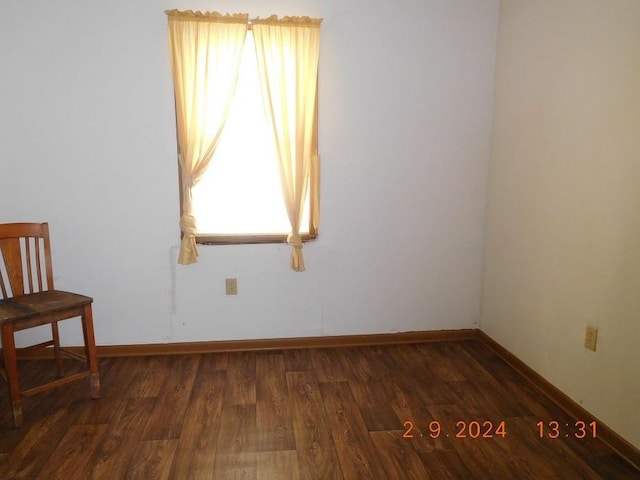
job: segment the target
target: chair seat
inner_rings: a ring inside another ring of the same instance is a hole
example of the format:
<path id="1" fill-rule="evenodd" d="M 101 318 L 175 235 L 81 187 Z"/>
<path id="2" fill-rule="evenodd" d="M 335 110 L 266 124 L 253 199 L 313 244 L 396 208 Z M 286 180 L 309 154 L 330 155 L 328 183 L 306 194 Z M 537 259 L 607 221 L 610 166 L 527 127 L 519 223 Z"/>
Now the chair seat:
<path id="1" fill-rule="evenodd" d="M 41 315 L 47 313 L 57 312 L 82 307 L 93 302 L 93 298 L 82 295 L 58 290 L 50 290 L 22 295 L 5 299 L 0 299 L 0 324 L 11 321 L 23 320 Z"/>

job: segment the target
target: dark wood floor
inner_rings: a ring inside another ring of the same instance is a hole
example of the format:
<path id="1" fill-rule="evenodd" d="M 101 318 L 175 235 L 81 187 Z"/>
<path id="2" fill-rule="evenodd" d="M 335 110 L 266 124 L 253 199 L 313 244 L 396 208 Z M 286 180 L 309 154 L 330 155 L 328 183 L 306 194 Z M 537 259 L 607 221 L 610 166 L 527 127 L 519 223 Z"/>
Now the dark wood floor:
<path id="1" fill-rule="evenodd" d="M 478 340 L 393 346 L 226 353 L 198 355 L 101 359 L 102 399 L 90 400 L 84 381 L 24 401 L 25 427 L 17 430 L 11 427 L 6 385 L 0 385 L 0 478 L 73 479 L 77 478 L 118 479 L 323 479 L 499 479 L 639 479 L 640 475 L 597 438 L 566 438 L 564 429 L 558 439 L 539 438 L 537 422 L 575 423 L 566 415 Z M 51 361 L 23 361 L 21 371 L 27 384 L 43 380 Z"/>

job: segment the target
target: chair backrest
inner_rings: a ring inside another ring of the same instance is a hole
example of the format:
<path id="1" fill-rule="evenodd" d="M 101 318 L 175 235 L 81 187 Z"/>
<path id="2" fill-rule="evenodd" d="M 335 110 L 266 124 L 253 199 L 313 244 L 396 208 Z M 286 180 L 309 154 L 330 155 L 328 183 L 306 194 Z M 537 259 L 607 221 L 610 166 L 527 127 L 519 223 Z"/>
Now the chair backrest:
<path id="1" fill-rule="evenodd" d="M 0 225 L 0 299 L 54 289 L 48 223 L 9 223 Z"/>

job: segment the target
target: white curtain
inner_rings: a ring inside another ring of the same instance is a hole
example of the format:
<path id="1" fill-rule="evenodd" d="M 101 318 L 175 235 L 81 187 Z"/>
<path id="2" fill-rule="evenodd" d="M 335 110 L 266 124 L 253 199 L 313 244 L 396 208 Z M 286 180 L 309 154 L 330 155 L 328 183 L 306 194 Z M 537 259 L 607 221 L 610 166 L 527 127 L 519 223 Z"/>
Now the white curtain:
<path id="1" fill-rule="evenodd" d="M 306 197 L 310 188 L 317 193 L 318 170 L 316 101 L 320 31 L 321 20 L 305 17 L 285 17 L 281 19 L 273 16 L 267 19 L 253 21 L 252 25 L 264 102 L 267 115 L 275 136 L 283 196 L 291 226 L 287 241 L 292 248 L 291 266 L 294 271 L 305 271 L 300 232 L 300 224 Z M 317 225 L 317 198 L 313 198 L 311 203 L 313 220 Z"/>
<path id="2" fill-rule="evenodd" d="M 177 131 L 183 197 L 180 224 L 183 235 L 178 260 L 180 264 L 197 263 L 198 255 L 195 237 L 197 231 L 196 220 L 192 212 L 192 188 L 200 179 L 210 163 L 226 120 L 236 83 L 248 22 L 248 14 L 222 15 L 216 12 L 206 13 L 173 10 L 164 12 L 168 15 L 169 43 L 175 95 Z"/>

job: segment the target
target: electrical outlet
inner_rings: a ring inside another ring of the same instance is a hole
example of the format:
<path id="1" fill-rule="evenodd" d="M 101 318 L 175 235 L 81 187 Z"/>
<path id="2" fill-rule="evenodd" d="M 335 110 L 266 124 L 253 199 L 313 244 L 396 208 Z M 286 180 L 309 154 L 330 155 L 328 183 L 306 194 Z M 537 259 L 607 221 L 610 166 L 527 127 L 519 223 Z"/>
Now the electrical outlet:
<path id="1" fill-rule="evenodd" d="M 226 278 L 225 281 L 226 295 L 236 295 L 238 294 L 237 283 L 237 279 L 235 278 Z"/>
<path id="2" fill-rule="evenodd" d="M 591 326 L 587 326 L 585 338 L 585 342 L 584 344 L 585 348 L 589 349 L 596 352 L 597 337 L 598 331 L 596 327 Z"/>

